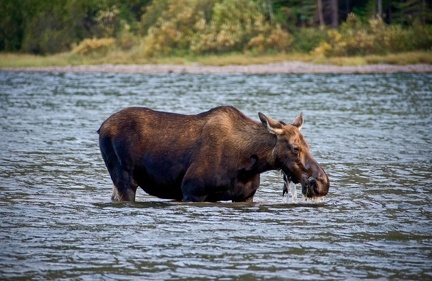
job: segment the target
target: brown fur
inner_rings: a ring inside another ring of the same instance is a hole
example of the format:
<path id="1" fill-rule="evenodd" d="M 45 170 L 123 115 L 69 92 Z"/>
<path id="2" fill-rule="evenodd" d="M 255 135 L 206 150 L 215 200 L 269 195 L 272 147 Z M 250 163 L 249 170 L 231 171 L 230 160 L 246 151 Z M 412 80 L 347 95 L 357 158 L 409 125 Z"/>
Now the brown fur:
<path id="1" fill-rule="evenodd" d="M 301 124 L 286 125 L 260 114 L 261 123 L 253 121 L 235 108 L 226 106 L 217 108 L 195 115 L 183 115 L 156 111 L 146 108 L 127 108 L 109 117 L 98 130 L 101 153 L 114 184 L 113 200 L 126 201 L 134 201 L 138 185 L 149 194 L 163 198 L 187 201 L 217 201 L 221 200 L 244 201 L 251 201 L 259 185 L 260 173 L 274 169 L 281 169 L 295 181 L 300 182 L 307 188 L 312 178 L 321 184 L 312 192 L 317 196 L 325 195 L 328 190 L 328 177 L 309 152 L 309 147 L 300 132 Z M 300 148 L 300 155 L 293 154 L 292 144 Z"/>

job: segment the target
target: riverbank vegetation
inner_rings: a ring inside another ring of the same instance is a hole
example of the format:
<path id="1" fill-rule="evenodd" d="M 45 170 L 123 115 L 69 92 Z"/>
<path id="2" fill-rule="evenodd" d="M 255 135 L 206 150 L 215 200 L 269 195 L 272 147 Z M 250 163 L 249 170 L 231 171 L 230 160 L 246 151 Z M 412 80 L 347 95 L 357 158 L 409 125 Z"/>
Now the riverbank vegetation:
<path id="1" fill-rule="evenodd" d="M 214 65 L 266 63 L 284 60 L 299 60 L 320 63 L 360 65 L 374 63 L 406 64 L 423 62 L 432 64 L 432 3 L 424 0 L 348 0 L 344 1 L 330 0 L 313 0 L 309 1 L 291 0 L 137 0 L 55 0 L 23 1 L 3 0 L 0 15 L 0 66 L 38 66 L 116 63 L 120 64 L 141 63 L 168 63 L 181 64 L 196 63 Z"/>

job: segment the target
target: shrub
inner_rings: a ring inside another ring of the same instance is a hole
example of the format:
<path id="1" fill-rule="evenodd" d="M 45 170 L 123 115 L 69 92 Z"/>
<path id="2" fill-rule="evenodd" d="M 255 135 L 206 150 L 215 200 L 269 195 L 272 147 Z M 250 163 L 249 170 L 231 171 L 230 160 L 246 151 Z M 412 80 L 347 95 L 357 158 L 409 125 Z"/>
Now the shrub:
<path id="1" fill-rule="evenodd" d="M 33 18 L 29 24 L 24 35 L 22 49 L 23 51 L 38 54 L 42 54 L 53 53 L 67 50 L 75 38 L 72 36 L 73 32 L 72 27 L 61 19 L 55 16 L 50 15 L 48 11 L 46 12 L 42 12 Z"/>
<path id="2" fill-rule="evenodd" d="M 372 34 L 368 33 L 364 25 L 362 24 L 357 16 L 353 14 L 350 14 L 347 19 L 346 22 L 341 25 L 340 31 L 334 30 L 330 30 L 327 32 L 328 38 L 328 42 L 331 46 L 331 50 L 330 48 L 325 55 L 348 56 L 370 53 L 374 51 L 374 38 Z"/>
<path id="3" fill-rule="evenodd" d="M 155 25 L 149 28 L 148 34 L 144 39 L 144 55 L 151 56 L 161 54 L 167 54 L 176 49 L 189 49 L 194 37 L 199 33 L 199 22 L 205 21 L 205 16 L 207 9 L 211 8 L 216 0 L 180 0 L 170 2 L 167 8 L 162 12 Z"/>
<path id="4" fill-rule="evenodd" d="M 82 41 L 77 45 L 73 47 L 72 52 L 72 53 L 77 54 L 85 55 L 98 54 L 105 54 L 107 51 L 115 46 L 115 39 L 113 38 L 104 38 L 96 39 L 98 38 L 95 38 L 91 39 L 85 39 Z"/>
<path id="5" fill-rule="evenodd" d="M 411 42 L 409 42 L 409 37 L 410 29 L 404 29 L 398 25 L 394 25 L 388 26 L 384 23 L 382 19 L 378 18 L 368 20 L 368 30 L 370 34 L 374 37 L 374 52 L 370 53 L 383 54 L 393 52 L 407 51 L 411 50 Z"/>
<path id="6" fill-rule="evenodd" d="M 145 8 L 145 12 L 142 16 L 140 22 L 139 33 L 142 37 L 148 35 L 148 30 L 149 32 L 150 27 L 155 26 L 161 16 L 168 6 L 168 0 L 156 0 L 158 1 L 153 1 Z"/>
<path id="7" fill-rule="evenodd" d="M 256 3 L 252 1 L 242 0 L 224 0 L 214 5 L 211 22 L 203 22 L 200 36 L 195 37 L 191 45 L 191 50 L 196 53 L 211 52 L 225 52 L 241 50 L 247 47 L 252 38 L 259 35 L 260 32 L 264 32 L 270 28 L 266 25 L 264 17 Z M 252 40 L 254 45 L 258 42 L 259 38 Z"/>
<path id="8" fill-rule="evenodd" d="M 322 41 L 326 41 L 328 38 L 326 31 L 318 28 L 301 28 L 294 32 L 293 33 L 293 42 L 292 47 L 295 51 L 304 52 L 310 52 L 314 50 Z"/>
<path id="9" fill-rule="evenodd" d="M 412 29 L 412 39 L 414 47 L 413 49 L 422 50 L 427 50 L 432 51 L 432 25 L 425 25 L 421 24 L 419 20 L 415 20 L 413 24 Z"/>
<path id="10" fill-rule="evenodd" d="M 117 33 L 117 45 L 123 50 L 130 50 L 136 43 L 137 39 L 130 31 L 130 27 L 127 23 L 123 23 L 123 27 L 121 31 Z"/>
<path id="11" fill-rule="evenodd" d="M 339 30 L 329 30 L 327 33 L 328 39 L 322 41 L 314 50 L 315 54 L 327 56 L 347 56 L 371 54 L 385 54 L 395 52 L 405 52 L 415 50 L 427 50 L 431 48 L 432 44 L 432 27 L 418 23 L 410 27 L 404 28 L 398 25 L 386 25 L 381 18 L 370 19 L 366 24 L 362 24 L 357 16 L 350 14 L 346 22 L 342 24 Z"/>
<path id="12" fill-rule="evenodd" d="M 149 56 L 174 53 L 172 52 L 212 53 L 229 52 L 241 50 L 263 53 L 272 50 L 282 52 L 288 51 L 292 44 L 292 38 L 290 34 L 279 27 L 273 28 L 267 23 L 259 6 L 256 2 L 247 0 L 180 0 L 166 3 L 167 7 L 160 15 L 155 24 L 148 29 L 148 33 L 144 40 L 144 55 Z M 160 6 L 154 5 L 148 8 L 155 9 Z"/>
<path id="13" fill-rule="evenodd" d="M 293 40 L 291 35 L 287 32 L 278 27 L 272 29 L 269 27 L 267 32 L 258 34 L 258 35 L 250 39 L 249 43 L 246 47 L 246 50 L 250 50 L 256 53 L 264 53 L 270 51 L 285 52 L 289 51 L 292 45 Z"/>
<path id="14" fill-rule="evenodd" d="M 118 30 L 119 29 L 120 19 L 119 17 L 120 13 L 119 9 L 115 6 L 110 7 L 112 8 L 106 10 L 102 10 L 98 12 L 96 17 L 96 21 L 98 24 L 101 31 L 102 37 L 106 37 L 105 38 L 114 36 Z"/>

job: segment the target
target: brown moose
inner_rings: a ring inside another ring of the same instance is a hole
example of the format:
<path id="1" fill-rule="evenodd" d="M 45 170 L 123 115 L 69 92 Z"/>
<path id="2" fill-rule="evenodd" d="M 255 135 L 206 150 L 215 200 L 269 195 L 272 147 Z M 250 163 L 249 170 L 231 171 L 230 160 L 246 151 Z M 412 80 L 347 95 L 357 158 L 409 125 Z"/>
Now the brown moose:
<path id="1" fill-rule="evenodd" d="M 131 107 L 117 112 L 104 121 L 99 130 L 99 142 L 101 153 L 114 185 L 112 200 L 121 201 L 134 201 L 138 185 L 147 193 L 162 198 L 189 201 L 215 201 L 230 200 L 238 202 L 251 201 L 260 184 L 260 173 L 270 170 L 282 170 L 290 182 L 302 184 L 302 192 L 306 197 L 326 196 L 329 188 L 329 179 L 322 167 L 312 157 L 307 143 L 300 132 L 303 122 L 303 114 L 298 115 L 290 125 L 275 120 L 259 112 L 261 123 L 253 121 L 234 107 L 223 106 L 195 115 L 185 115 L 155 111 L 148 108 Z"/>

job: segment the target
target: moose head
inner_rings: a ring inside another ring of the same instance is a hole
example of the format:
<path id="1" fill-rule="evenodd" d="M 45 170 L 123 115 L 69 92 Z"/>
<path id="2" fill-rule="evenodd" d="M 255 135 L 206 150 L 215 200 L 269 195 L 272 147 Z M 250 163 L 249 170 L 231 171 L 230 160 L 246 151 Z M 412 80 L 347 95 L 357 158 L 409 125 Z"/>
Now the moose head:
<path id="1" fill-rule="evenodd" d="M 302 193 L 307 197 L 317 197 L 324 196 L 328 193 L 329 187 L 329 178 L 324 170 L 311 154 L 309 145 L 304 138 L 301 131 L 304 121 L 302 113 L 295 118 L 291 124 L 287 124 L 273 119 L 259 112 L 259 118 L 268 131 L 277 137 L 276 145 L 273 149 L 272 154 L 276 168 L 281 169 L 285 175 L 287 180 L 296 183 L 301 183 L 302 187 Z"/>

